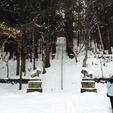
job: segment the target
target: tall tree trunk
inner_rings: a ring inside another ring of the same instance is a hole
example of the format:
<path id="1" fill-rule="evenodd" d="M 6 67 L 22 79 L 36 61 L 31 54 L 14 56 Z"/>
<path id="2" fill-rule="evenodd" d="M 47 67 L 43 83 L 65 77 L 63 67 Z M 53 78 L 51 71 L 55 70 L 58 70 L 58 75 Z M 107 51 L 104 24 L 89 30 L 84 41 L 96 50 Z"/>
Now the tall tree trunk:
<path id="1" fill-rule="evenodd" d="M 16 75 L 19 75 L 20 69 L 20 40 L 17 40 L 17 66 L 16 71 Z"/>
<path id="2" fill-rule="evenodd" d="M 97 50 L 97 45 L 96 38 L 94 38 L 94 42 L 95 46 L 94 51 L 96 54 Z"/>
<path id="3" fill-rule="evenodd" d="M 25 60 L 25 52 L 24 41 L 24 37 L 22 37 L 21 42 L 21 63 L 20 76 L 19 86 L 19 90 L 23 89 L 22 88 L 22 77 L 23 69 L 25 65 L 24 66 Z"/>
<path id="4" fill-rule="evenodd" d="M 23 47 L 23 41 L 20 43 L 22 43 L 21 46 L 22 47 L 21 54 L 21 64 L 20 75 L 19 88 L 20 91 L 22 88 L 22 78 L 23 66 L 23 59 L 24 61 L 23 56 L 23 50 L 24 52 Z"/>
<path id="5" fill-rule="evenodd" d="M 36 44 L 35 40 L 36 42 L 34 34 L 34 29 L 32 33 L 33 46 L 33 52 L 34 56 L 33 61 L 33 70 L 37 69 L 36 68 L 36 64 L 35 61 L 36 57 L 35 50 Z"/>
<path id="6" fill-rule="evenodd" d="M 26 70 L 26 54 L 25 56 L 26 50 L 24 46 L 23 49 L 23 53 L 22 58 L 23 56 L 22 60 L 23 58 L 23 72 L 27 71 Z"/>
<path id="7" fill-rule="evenodd" d="M 45 74 L 46 73 L 45 60 L 45 54 L 43 52 L 42 54 L 43 66 L 43 72 L 41 73 Z"/>
<path id="8" fill-rule="evenodd" d="M 33 70 L 37 69 L 36 68 L 35 58 L 35 54 L 34 52 L 33 64 Z"/>
<path id="9" fill-rule="evenodd" d="M 42 37 L 42 41 L 41 39 L 42 45 L 41 43 L 42 47 L 41 46 L 42 50 L 42 58 L 43 66 L 42 64 L 43 68 L 43 72 L 41 73 L 45 74 L 46 72 L 46 66 L 45 61 L 46 53 L 45 55 L 46 47 L 45 46 L 47 45 L 44 45 L 45 41 L 43 35 Z"/>
<path id="10" fill-rule="evenodd" d="M 46 50 L 45 53 L 46 51 L 45 60 L 45 66 L 46 68 L 50 67 L 50 38 L 48 37 L 46 41 L 46 43 L 47 47 L 46 45 Z"/>
<path id="11" fill-rule="evenodd" d="M 86 67 L 86 66 L 88 55 L 89 42 L 89 32 L 87 30 L 86 35 L 85 39 L 86 37 L 85 44 L 85 56 L 83 61 L 83 65 L 81 66 L 85 67 Z"/>
<path id="12" fill-rule="evenodd" d="M 50 50 L 47 46 L 46 50 L 46 54 L 45 61 L 45 66 L 46 68 L 50 67 Z"/>
<path id="13" fill-rule="evenodd" d="M 66 29 L 66 35 L 67 33 L 66 38 L 66 50 L 68 54 L 69 57 L 72 58 L 73 58 L 73 25 L 72 16 L 72 12 L 70 11 L 66 13 L 66 25 L 65 23 Z"/>
<path id="14" fill-rule="evenodd" d="M 36 37 L 35 40 L 35 44 L 36 42 L 35 51 L 35 56 L 38 60 L 38 45 L 39 47 L 38 41 L 39 41 Z"/>
<path id="15" fill-rule="evenodd" d="M 32 48 L 30 48 L 30 62 L 32 62 Z M 31 46 L 33 42 L 32 41 L 32 33 L 30 33 L 30 44 Z"/>
<path id="16" fill-rule="evenodd" d="M 41 55 L 42 51 L 42 39 L 39 39 L 39 47 L 40 45 L 39 49 L 40 51 L 39 52 Z"/>
<path id="17" fill-rule="evenodd" d="M 78 34 L 77 40 L 78 38 L 77 42 L 77 46 L 79 46 L 80 42 L 80 34 L 78 30 L 77 34 Z"/>
<path id="18" fill-rule="evenodd" d="M 54 35 L 52 38 L 51 48 L 52 50 L 52 59 L 56 58 L 55 57 L 56 49 L 56 37 Z"/>
<path id="19" fill-rule="evenodd" d="M 97 26 L 98 34 L 100 39 L 101 47 L 104 54 L 104 46 L 101 33 L 100 28 L 98 22 L 97 21 Z"/>
<path id="20" fill-rule="evenodd" d="M 7 78 L 9 78 L 9 69 L 8 60 L 6 61 L 7 73 Z"/>
<path id="21" fill-rule="evenodd" d="M 20 91 L 22 88 L 22 78 L 23 66 L 23 61 L 21 57 L 21 64 L 20 75 L 19 88 Z"/>
<path id="22" fill-rule="evenodd" d="M 107 43 L 108 47 L 108 53 L 111 54 L 112 54 L 110 41 L 109 29 L 107 28 L 106 32 L 107 36 L 107 40 L 108 44 Z"/>
<path id="23" fill-rule="evenodd" d="M 24 77 L 26 74 L 26 49 L 27 48 L 23 47 L 23 70 L 22 70 L 24 73 Z"/>

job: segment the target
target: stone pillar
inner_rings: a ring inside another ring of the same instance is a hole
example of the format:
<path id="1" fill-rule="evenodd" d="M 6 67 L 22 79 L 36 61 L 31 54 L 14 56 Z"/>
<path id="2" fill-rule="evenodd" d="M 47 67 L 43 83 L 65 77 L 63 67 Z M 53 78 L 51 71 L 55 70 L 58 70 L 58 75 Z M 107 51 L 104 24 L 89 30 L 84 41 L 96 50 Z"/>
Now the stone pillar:
<path id="1" fill-rule="evenodd" d="M 31 79 L 28 83 L 28 87 L 27 92 L 33 92 L 37 91 L 38 92 L 42 92 L 42 84 L 41 79 Z"/>
<path id="2" fill-rule="evenodd" d="M 81 83 L 82 87 L 81 89 L 81 93 L 86 92 L 97 92 L 97 89 L 95 87 L 95 82 L 91 73 L 88 73 L 88 71 L 85 67 L 85 69 L 81 69 L 83 70 L 81 71 L 83 75 L 83 78 Z"/>
<path id="3" fill-rule="evenodd" d="M 42 92 L 42 82 L 40 78 L 39 79 L 39 74 L 42 72 L 39 70 L 37 70 L 33 72 L 31 76 L 33 78 L 29 80 L 31 81 L 28 82 L 28 87 L 27 92 L 33 92 L 37 91 L 38 92 Z"/>

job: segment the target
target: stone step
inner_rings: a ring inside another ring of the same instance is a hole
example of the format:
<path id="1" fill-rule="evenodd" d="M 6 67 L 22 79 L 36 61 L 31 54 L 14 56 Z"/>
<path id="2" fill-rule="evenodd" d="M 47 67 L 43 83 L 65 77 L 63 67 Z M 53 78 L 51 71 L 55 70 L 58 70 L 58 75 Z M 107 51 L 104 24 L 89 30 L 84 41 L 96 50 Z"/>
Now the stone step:
<path id="1" fill-rule="evenodd" d="M 32 92 L 42 92 L 42 88 L 28 88 L 27 91 L 27 93 Z"/>
<path id="2" fill-rule="evenodd" d="M 86 92 L 97 92 L 97 89 L 95 88 L 81 88 L 81 93 Z"/>

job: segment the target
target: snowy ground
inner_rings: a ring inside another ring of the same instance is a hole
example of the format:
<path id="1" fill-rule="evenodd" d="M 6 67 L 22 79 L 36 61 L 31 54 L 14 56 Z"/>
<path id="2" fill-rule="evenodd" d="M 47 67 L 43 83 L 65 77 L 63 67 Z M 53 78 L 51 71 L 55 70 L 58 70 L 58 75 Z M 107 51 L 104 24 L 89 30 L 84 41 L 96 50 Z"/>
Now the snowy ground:
<path id="1" fill-rule="evenodd" d="M 96 87 L 98 91 L 98 93 L 83 93 L 81 94 L 80 92 L 76 93 L 66 93 L 62 92 L 56 93 L 36 93 L 38 92 L 30 93 L 26 93 L 26 91 L 27 85 L 23 85 L 23 89 L 22 91 L 18 91 L 18 84 L 13 85 L 9 84 L 0 84 L 0 113 L 110 113 L 110 104 L 109 99 L 110 98 L 106 97 L 106 84 L 96 84 Z M 75 89 L 76 91 L 76 88 Z"/>
<path id="2" fill-rule="evenodd" d="M 46 74 L 41 74 L 40 77 L 42 79 L 43 85 L 42 83 L 43 93 L 36 93 L 38 92 L 30 93 L 26 93 L 27 85 L 28 84 L 24 85 L 23 86 L 22 92 L 18 90 L 18 84 L 10 85 L 12 84 L 0 84 L 0 113 L 110 113 L 110 105 L 109 98 L 105 96 L 107 91 L 106 87 L 106 83 L 102 84 L 103 83 L 96 83 L 97 93 L 80 93 L 82 75 L 81 72 L 82 66 L 82 62 L 84 57 L 84 53 L 81 53 L 78 57 L 78 63 L 75 62 L 75 59 L 69 59 L 66 54 L 65 51 L 65 39 L 61 38 L 63 39 L 58 39 L 57 44 L 57 49 L 56 58 L 53 60 L 51 60 L 51 68 L 48 68 Z M 106 61 L 102 59 L 97 59 L 97 55 L 96 57 L 91 53 L 89 53 L 89 57 L 87 65 L 88 69 L 92 71 L 94 77 L 101 77 L 103 76 L 108 77 L 112 75 L 113 73 L 112 68 L 113 64 L 112 57 L 110 60 Z M 10 70 L 10 78 L 17 78 L 14 71 L 13 70 L 17 67 L 15 66 L 16 62 L 16 61 L 11 60 L 10 62 L 9 60 Z M 0 63 L 0 69 L 1 75 L 0 73 L 0 78 L 6 78 L 7 72 L 6 74 L 6 70 L 5 63 L 1 62 Z M 23 76 L 23 78 L 30 78 L 30 74 L 32 71 L 32 65 L 33 64 L 28 61 L 27 62 L 27 71 L 26 76 Z M 63 90 L 61 90 L 61 73 L 63 73 Z M 37 68 L 41 68 L 42 63 L 39 60 L 37 63 Z M 63 72 L 61 69 L 61 60 L 63 56 Z M 62 50 L 63 47 L 63 52 Z M 101 67 L 102 64 L 102 69 Z"/>

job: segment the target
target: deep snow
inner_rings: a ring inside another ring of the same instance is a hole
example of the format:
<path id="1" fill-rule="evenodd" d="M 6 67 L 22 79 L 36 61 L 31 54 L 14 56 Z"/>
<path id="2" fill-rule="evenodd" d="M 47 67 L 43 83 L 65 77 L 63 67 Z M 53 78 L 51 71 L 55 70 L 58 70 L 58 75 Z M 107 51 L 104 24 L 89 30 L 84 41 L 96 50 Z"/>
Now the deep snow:
<path id="1" fill-rule="evenodd" d="M 57 41 L 57 51 L 56 56 L 54 60 L 51 60 L 51 67 L 47 69 L 47 73 L 45 74 L 41 74 L 40 77 L 42 79 L 42 83 L 43 93 L 33 92 L 35 93 L 26 93 L 27 85 L 23 85 L 23 88 L 20 92 L 18 89 L 19 84 L 0 84 L 0 113 L 110 113 L 111 106 L 110 105 L 109 99 L 106 95 L 107 91 L 106 87 L 106 83 L 96 83 L 97 93 L 80 93 L 81 84 L 82 76 L 81 71 L 82 67 L 82 63 L 84 56 L 84 52 L 81 52 L 78 56 L 78 63 L 75 62 L 75 59 L 69 59 L 66 54 L 65 51 L 65 39 L 60 37 Z M 111 61 L 113 58 L 107 61 L 98 59 L 98 55 L 97 54 L 95 55 L 91 53 L 93 52 L 89 52 L 89 57 L 87 64 L 88 69 L 92 72 L 94 78 L 95 77 L 101 77 L 103 76 L 108 77 L 112 75 L 113 73 L 112 67 L 113 65 L 113 61 Z M 16 67 L 16 61 L 12 60 L 9 61 L 10 69 L 10 78 L 17 78 L 14 71 Z M 1 61 L 0 64 L 0 78 L 6 78 L 6 68 L 5 63 Z M 23 76 L 23 78 L 30 78 L 30 73 L 32 73 L 32 63 L 30 63 L 27 59 L 27 69 L 26 76 Z M 42 64 L 41 60 L 37 60 L 37 68 L 43 69 L 42 68 Z M 63 73 L 63 86 L 63 90 L 61 90 L 61 73 Z M 62 72 L 61 68 L 61 64 L 62 54 L 63 56 L 63 72 Z M 74 42 L 76 49 L 76 42 Z M 62 50 L 63 47 L 63 52 Z M 102 64 L 102 69 L 101 67 Z"/>
<path id="2" fill-rule="evenodd" d="M 36 92 L 32 93 L 26 93 L 26 91 L 27 85 L 23 85 L 24 87 L 22 91 L 19 91 L 17 90 L 18 84 L 13 85 L 1 84 L 0 85 L 0 113 L 93 113 L 110 113 L 110 106 L 109 99 L 110 98 L 106 97 L 106 84 L 96 84 L 96 88 L 98 89 L 98 93 L 82 93 L 82 95 L 79 91 L 79 93 L 66 93 L 62 92 L 56 93 L 40 93 Z M 76 91 L 76 88 L 75 89 Z"/>

